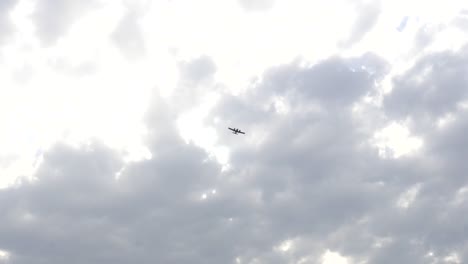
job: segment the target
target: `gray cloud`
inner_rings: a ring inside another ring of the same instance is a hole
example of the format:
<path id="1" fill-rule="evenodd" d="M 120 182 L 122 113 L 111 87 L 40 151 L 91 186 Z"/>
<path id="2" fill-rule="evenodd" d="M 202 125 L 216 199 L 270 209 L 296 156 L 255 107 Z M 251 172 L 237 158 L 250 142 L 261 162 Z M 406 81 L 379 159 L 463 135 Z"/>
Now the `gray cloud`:
<path id="1" fill-rule="evenodd" d="M 218 68 L 212 58 L 206 55 L 201 56 L 188 61 L 178 61 L 178 68 L 180 75 L 176 89 L 171 99 L 173 105 L 177 107 L 179 111 L 190 109 L 190 108 L 199 104 L 208 91 L 215 91 L 221 89 L 215 81 L 214 76 Z"/>
<path id="2" fill-rule="evenodd" d="M 199 57 L 190 61 L 184 62 L 186 61 L 179 62 L 179 69 L 181 73 L 183 81 L 187 82 L 196 83 L 194 84 L 209 80 L 212 78 L 216 71 L 216 66 L 213 60 L 208 56 L 204 55 L 204 56 Z"/>
<path id="3" fill-rule="evenodd" d="M 466 86 L 468 82 L 466 74 L 468 70 L 466 66 L 468 59 L 467 47 L 456 53 L 449 51 L 432 54 L 426 56 L 421 59 L 408 71 L 401 76 L 396 77 L 393 81 L 393 89 L 390 94 L 385 97 L 384 104 L 386 108 L 386 112 L 394 118 L 403 119 L 409 116 L 420 125 L 425 121 L 434 123 L 438 118 L 442 117 L 446 114 L 456 111 L 459 103 L 466 99 Z"/>
<path id="4" fill-rule="evenodd" d="M 362 96 L 374 89 L 374 81 L 382 75 L 386 69 L 385 62 L 374 55 L 370 54 L 366 54 L 360 57 L 349 60 L 344 60 L 340 58 L 331 58 L 324 61 L 308 67 L 300 67 L 296 64 L 281 66 L 267 71 L 263 77 L 261 89 L 265 92 L 286 96 L 295 101 L 302 101 L 306 104 L 313 102 L 329 107 L 335 106 L 341 108 L 347 106 L 356 101 Z"/>
<path id="5" fill-rule="evenodd" d="M 79 148 L 58 145 L 46 153 L 35 182 L 0 191 L 0 248 L 11 252 L 12 256 L 8 264 L 37 263 L 232 263 L 238 256 L 246 263 L 286 263 L 309 257 L 309 263 L 319 263 L 320 255 L 328 248 L 358 260 L 367 260 L 371 263 L 428 263 L 426 255 L 430 250 L 441 259 L 452 251 L 459 252 L 462 262 L 466 261 L 466 224 L 462 221 L 467 209 L 465 203 L 454 203 L 455 194 L 466 184 L 464 159 L 466 140 L 463 133 L 468 125 L 466 111 L 457 110 L 455 121 L 444 128 L 427 131 L 423 134 L 426 144 L 419 153 L 399 159 L 381 159 L 368 141 L 374 131 L 361 128 L 361 120 L 350 111 L 351 106 L 377 89 L 375 80 L 382 78 L 388 69 L 386 62 L 371 54 L 351 59 L 333 58 L 305 67 L 292 63 L 267 70 L 248 92 L 239 96 L 225 94 L 205 121 L 218 129 L 219 143 L 231 149 L 230 170 L 225 172 L 200 148 L 184 143 L 177 133 L 175 121 L 182 107 L 174 104 L 178 99 L 163 100 L 155 95 L 145 120 L 149 131 L 144 141 L 153 155 L 152 159 L 126 165 L 117 182 L 113 176 L 124 166 L 117 153 L 96 142 Z M 464 69 L 463 54 L 436 54 L 424 59 L 406 74 L 396 79 L 394 83 L 411 83 L 412 73 L 419 73 L 435 59 L 440 64 L 433 75 L 420 76 L 422 83 L 440 80 L 446 81 Z M 406 92 L 398 91 L 404 86 L 398 85 L 385 103 L 384 114 L 394 119 L 410 115 L 416 117 L 422 112 L 435 116 L 452 110 L 451 105 L 458 103 L 454 98 L 416 105 L 422 111 L 399 110 L 398 102 L 405 102 Z M 190 83 L 211 89 L 213 84 L 208 81 L 216 69 L 212 60 L 204 57 L 180 65 L 184 81 L 177 87 L 184 94 Z M 420 191 L 406 209 L 397 207 L 396 203 L 403 193 L 413 186 L 420 186 Z M 289 107 L 289 112 L 277 113 L 274 106 L 267 107 L 273 97 L 281 97 Z M 287 239 L 294 240 L 291 252 L 282 253 L 274 249 Z M 228 124 L 247 130 L 246 136 L 234 136 L 225 129 Z M 414 93 L 425 99 L 424 90 L 409 89 Z M 217 116 L 222 122 L 212 122 Z"/>
<path id="6" fill-rule="evenodd" d="M 371 30 L 378 20 L 379 16 L 381 12 L 381 5 L 380 1 L 370 1 L 366 2 L 358 1 L 355 3 L 355 7 L 358 13 L 358 17 L 354 23 L 352 30 L 348 38 L 341 43 L 340 44 L 345 47 L 348 47 L 359 41 Z"/>
<path id="7" fill-rule="evenodd" d="M 248 259 L 258 258 L 278 263 L 288 258 L 272 251 L 273 247 L 289 236 L 300 236 L 311 233 L 316 237 L 321 237 L 344 221 L 347 216 L 358 216 L 371 205 L 359 204 L 365 198 L 357 196 L 373 190 L 354 185 L 341 186 L 341 196 L 332 195 L 336 185 L 325 181 L 329 173 L 332 179 L 340 178 L 343 171 L 323 165 L 319 168 L 314 168 L 313 164 L 319 165 L 319 161 L 336 162 L 342 166 L 348 166 L 342 154 L 338 160 L 333 156 L 340 152 L 340 147 L 321 157 L 309 156 L 310 150 L 319 147 L 324 147 L 329 143 L 317 143 L 289 146 L 289 142 L 280 142 L 282 133 L 289 123 L 281 124 L 277 131 L 272 131 L 272 139 L 257 151 L 246 146 L 234 153 L 233 166 L 237 169 L 227 174 L 222 174 L 218 165 L 206 161 L 207 153 L 184 142 L 177 136 L 171 107 L 160 100 L 155 100 L 148 116 L 148 126 L 150 130 L 147 143 L 153 154 L 153 159 L 128 166 L 117 183 L 112 178 L 119 169 L 122 164 L 114 152 L 96 144 L 80 149 L 58 146 L 49 152 L 37 174 L 38 182 L 24 185 L 1 193 L 5 212 L 8 218 L 2 218 L 1 247 L 12 253 L 11 263 L 27 263 L 34 259 L 44 263 L 60 262 L 74 255 L 75 262 L 100 263 L 114 262 L 121 263 L 137 260 L 142 263 L 148 263 L 155 259 L 167 263 L 191 261 L 195 263 L 217 263 L 231 261 L 238 256 Z M 350 125 L 346 118 L 334 117 L 314 117 L 329 124 L 315 128 L 315 135 L 330 143 L 335 141 L 334 133 L 344 130 L 332 124 Z M 198 201 L 202 192 L 216 189 L 218 194 L 209 196 L 206 202 Z M 292 138 L 303 138 L 302 130 L 290 131 Z M 301 160 L 307 155 L 318 163 L 304 164 Z M 339 146 L 348 146 L 345 142 L 354 138 L 349 134 L 342 143 L 334 142 Z M 283 153 L 270 152 L 281 144 L 285 148 Z M 302 124 L 304 117 L 292 120 L 290 124 Z M 291 175 L 284 174 L 297 165 L 297 171 Z M 255 160 L 255 164 L 249 166 L 246 159 Z M 328 210 L 326 204 L 333 204 L 334 211 Z M 306 186 L 313 187 L 314 191 L 310 193 Z M 301 182 L 308 182 L 302 186 L 297 186 Z M 258 193 L 260 200 L 254 202 Z M 26 239 L 30 244 L 21 243 Z M 317 218 L 319 211 L 323 216 Z M 243 151 L 248 155 L 240 155 Z"/>
<path id="8" fill-rule="evenodd" d="M 248 121 L 256 124 L 240 123 L 253 135 L 267 131 L 269 135 L 263 144 L 252 147 L 237 144 L 232 159 L 237 168 L 248 167 L 249 174 L 256 175 L 249 186 L 255 186 L 262 195 L 271 228 L 278 234 L 276 241 L 289 237 L 301 237 L 323 242 L 322 247 L 334 248 L 346 255 L 373 263 L 427 263 L 426 254 L 431 251 L 441 258 L 466 246 L 462 239 L 465 227 L 463 223 L 448 224 L 447 220 L 462 214 L 464 207 L 450 204 L 460 187 L 466 184 L 462 171 L 467 171 L 461 160 L 464 155 L 452 147 L 459 146 L 462 151 L 465 141 L 456 125 L 434 135 L 426 134 L 424 151 L 413 157 L 396 160 L 382 160 L 363 142 L 372 135 L 363 134 L 347 110 L 333 107 L 335 102 L 324 97 L 320 100 L 322 108 L 334 110 L 322 112 L 293 111 L 293 114 L 282 117 L 266 110 L 261 118 L 259 107 L 251 107 L 262 97 L 258 95 L 249 101 L 238 103 L 225 115 L 240 117 L 231 120 L 242 121 L 246 104 L 255 118 Z M 302 90 L 294 86 L 301 84 L 299 71 L 290 70 L 296 66 L 290 65 L 270 74 L 275 77 L 274 81 L 264 81 L 262 85 L 269 85 L 266 90 L 259 89 L 264 97 L 272 93 L 285 95 L 289 99 L 292 91 Z M 421 183 L 422 188 L 415 201 L 408 209 L 396 208 L 396 202 L 408 188 Z M 380 247 L 375 247 L 376 240 L 390 238 L 388 243 Z M 350 102 L 358 98 L 352 93 L 341 102 Z M 302 100 L 310 102 L 306 92 Z M 297 81 L 292 86 L 289 77 Z M 293 105 L 301 110 L 301 103 Z M 372 85 L 361 92 L 372 90 Z M 263 118 L 265 125 L 257 124 Z M 459 63 L 457 70 L 464 67 Z M 454 124 L 460 124 L 461 119 Z"/>
<path id="9" fill-rule="evenodd" d="M 416 54 L 421 52 L 437 39 L 439 33 L 443 30 L 447 28 L 446 25 L 441 24 L 438 24 L 434 25 L 424 25 L 419 28 L 414 38 L 414 43 L 413 52 Z"/>
<path id="10" fill-rule="evenodd" d="M 44 45 L 53 45 L 57 39 L 64 35 L 68 31 L 69 27 L 87 11 L 92 7 L 99 3 L 95 0 L 84 1 L 66 0 L 37 0 L 36 6 L 32 17 L 35 24 L 38 36 Z"/>
<path id="11" fill-rule="evenodd" d="M 115 30 L 112 35 L 112 38 L 114 42 L 127 58 L 132 59 L 140 58 L 144 55 L 146 51 L 145 42 L 140 28 L 138 24 L 138 20 L 139 14 L 138 10 L 128 7 L 127 14 L 123 17 Z"/>
<path id="12" fill-rule="evenodd" d="M 8 38 L 14 30 L 14 27 L 11 22 L 9 18 L 9 13 L 16 4 L 18 0 L 5 0 L 0 2 L 0 45 L 4 43 L 8 40 Z"/>
<path id="13" fill-rule="evenodd" d="M 1 232 L 0 247 L 12 253 L 11 263 L 57 263 L 67 260 L 73 263 L 128 263 L 135 261 L 142 263 L 153 263 L 156 259 L 167 263 L 194 261 L 200 263 L 220 263 L 227 255 L 215 255 L 207 258 L 211 250 L 219 248 L 220 254 L 228 250 L 219 240 L 220 234 L 232 232 L 221 210 L 211 211 L 221 206 L 216 200 L 205 205 L 198 201 L 203 190 L 215 187 L 214 183 L 219 172 L 219 167 L 212 162 L 202 162 L 207 157 L 205 152 L 190 145 L 186 145 L 174 132 L 162 135 L 157 131 L 151 130 L 159 136 L 153 135 L 149 143 L 155 159 L 128 166 L 118 182 L 113 179 L 122 164 L 116 153 L 96 143 L 78 149 L 59 145 L 46 154 L 44 161 L 36 175 L 40 179 L 34 183 L 25 183 L 19 188 L 1 192 L 0 200 L 5 213 L 1 220 Z M 172 122 L 166 124 L 160 119 L 157 125 L 158 130 L 169 129 L 173 126 Z M 158 111 L 165 111 L 158 105 Z"/>
<path id="14" fill-rule="evenodd" d="M 216 114 L 223 113 L 225 120 L 245 128 L 248 134 L 269 134 L 260 144 L 253 147 L 226 139 L 233 150 L 232 165 L 240 170 L 233 172 L 239 177 L 246 177 L 249 181 L 248 186 L 258 193 L 264 210 L 263 220 L 267 228 L 275 231 L 265 248 L 271 248 L 289 237 L 299 237 L 320 242 L 318 248 L 326 248 L 328 236 L 343 226 L 350 225 L 392 197 L 392 193 L 386 191 L 375 182 L 385 179 L 376 169 L 372 164 L 382 164 L 371 149 L 362 145 L 368 135 L 362 134 L 355 126 L 353 119 L 349 114 L 347 106 L 374 88 L 366 81 L 373 79 L 369 73 L 354 71 L 347 65 L 352 62 L 334 58 L 310 67 L 301 68 L 294 64 L 282 66 L 267 72 L 253 95 L 240 98 L 227 97 L 225 101 L 220 102 L 220 111 L 215 109 Z M 283 117 L 261 106 L 272 94 L 285 96 L 289 100 L 294 100 L 290 114 Z M 308 111 L 306 105 L 316 101 L 323 111 Z M 329 76 L 336 76 L 333 80 Z"/>

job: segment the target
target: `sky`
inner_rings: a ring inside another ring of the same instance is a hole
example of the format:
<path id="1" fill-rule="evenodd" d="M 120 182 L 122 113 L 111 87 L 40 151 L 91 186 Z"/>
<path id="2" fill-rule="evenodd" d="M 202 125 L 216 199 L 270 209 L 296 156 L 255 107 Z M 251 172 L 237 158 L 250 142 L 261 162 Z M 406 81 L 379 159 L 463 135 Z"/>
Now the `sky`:
<path id="1" fill-rule="evenodd" d="M 468 127 L 468 3 L 457 0 L 333 0 L 327 1 L 281 0 L 1 0 L 0 5 L 0 213 L 0 264 L 123 263 L 341 264 L 406 263 L 468 263 L 468 226 L 465 218 L 468 213 L 468 140 L 465 133 Z M 238 127 L 247 134 L 234 136 L 227 127 Z"/>

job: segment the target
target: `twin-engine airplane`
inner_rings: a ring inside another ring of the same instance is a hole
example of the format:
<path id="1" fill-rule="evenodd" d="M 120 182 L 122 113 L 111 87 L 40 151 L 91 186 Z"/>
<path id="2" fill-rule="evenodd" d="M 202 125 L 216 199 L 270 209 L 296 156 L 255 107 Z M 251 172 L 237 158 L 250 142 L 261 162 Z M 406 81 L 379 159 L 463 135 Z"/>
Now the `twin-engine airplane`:
<path id="1" fill-rule="evenodd" d="M 227 127 L 232 131 L 234 132 L 232 133 L 237 135 L 238 133 L 243 134 L 245 134 L 245 132 L 242 132 L 240 129 Z"/>

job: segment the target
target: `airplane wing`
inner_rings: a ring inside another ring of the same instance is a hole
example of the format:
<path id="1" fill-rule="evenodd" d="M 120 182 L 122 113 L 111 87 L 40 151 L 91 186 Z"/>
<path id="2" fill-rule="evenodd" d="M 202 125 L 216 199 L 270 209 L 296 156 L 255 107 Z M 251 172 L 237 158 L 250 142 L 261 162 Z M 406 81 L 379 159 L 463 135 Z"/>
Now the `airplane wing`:
<path id="1" fill-rule="evenodd" d="M 228 127 L 229 130 L 230 128 L 231 132 L 232 130 L 234 134 L 239 134 L 237 133 L 245 134 L 245 132 L 243 132 L 239 129 L 235 128 L 232 128 Z"/>

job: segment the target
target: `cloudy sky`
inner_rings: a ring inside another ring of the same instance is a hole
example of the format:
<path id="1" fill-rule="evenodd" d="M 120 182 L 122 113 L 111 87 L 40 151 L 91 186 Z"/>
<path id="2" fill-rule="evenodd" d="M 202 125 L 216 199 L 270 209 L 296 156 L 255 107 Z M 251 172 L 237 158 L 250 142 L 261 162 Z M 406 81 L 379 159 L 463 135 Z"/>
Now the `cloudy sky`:
<path id="1" fill-rule="evenodd" d="M 0 264 L 75 264 L 180 263 L 285 264 L 468 263 L 468 140 L 465 133 L 468 129 L 468 5 L 466 1 L 340 0 L 318 1 L 296 0 L 0 0 Z M 239 127 L 247 135 L 233 135 L 226 127 Z"/>

